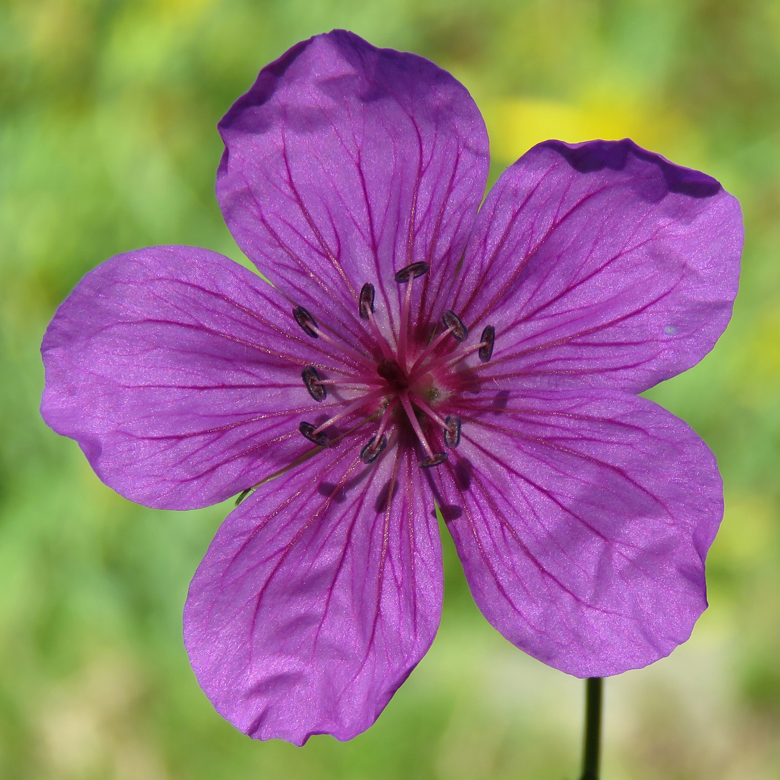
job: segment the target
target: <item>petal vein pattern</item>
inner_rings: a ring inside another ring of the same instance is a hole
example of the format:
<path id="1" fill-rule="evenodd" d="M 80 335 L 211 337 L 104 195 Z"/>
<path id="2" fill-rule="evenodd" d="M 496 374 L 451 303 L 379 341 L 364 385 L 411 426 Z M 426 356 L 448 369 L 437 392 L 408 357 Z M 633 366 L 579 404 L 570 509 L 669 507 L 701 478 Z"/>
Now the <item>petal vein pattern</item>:
<path id="1" fill-rule="evenodd" d="M 612 675 L 653 662 L 687 639 L 696 619 L 705 607 L 704 558 L 722 517 L 722 485 L 712 454 L 687 425 L 650 401 L 616 391 L 521 392 L 508 397 L 500 419 L 479 410 L 463 413 L 463 434 L 457 457 L 435 475 L 445 515 L 477 604 L 492 624 L 517 646 L 550 665 L 580 677 Z"/>
<path id="2" fill-rule="evenodd" d="M 281 738 L 302 745 L 312 734 L 329 733 L 344 741 L 369 727 L 430 646 L 438 626 L 442 594 L 441 550 L 432 501 L 423 495 L 419 468 L 396 450 L 368 468 L 346 446 L 325 465 L 314 460 L 262 486 L 228 517 L 215 538 L 191 585 L 185 613 L 185 641 L 199 682 L 220 713 L 256 739 Z"/>
<path id="3" fill-rule="evenodd" d="M 501 348 L 491 364 L 496 375 L 534 374 L 549 387 L 604 386 L 639 392 L 696 364 L 712 347 L 728 322 L 737 287 L 743 232 L 738 202 L 708 176 L 677 166 L 626 141 L 570 145 L 552 141 L 536 146 L 504 173 L 489 194 L 474 228 L 454 297 L 461 317 L 469 328 L 495 322 Z"/>
<path id="4" fill-rule="evenodd" d="M 160 247 L 119 255 L 92 271 L 59 309 L 46 334 L 42 348 L 47 377 L 42 406 L 43 417 L 56 431 L 77 439 L 101 480 L 127 497 L 150 506 L 180 509 L 209 505 L 228 498 L 296 460 L 311 447 L 296 431 L 301 416 L 320 416 L 341 405 L 335 402 L 316 403 L 301 380 L 301 365 L 312 365 L 338 376 L 349 370 L 348 356 L 330 357 L 328 344 L 296 333 L 286 302 L 262 279 L 218 254 L 188 247 Z"/>
<path id="5" fill-rule="evenodd" d="M 400 308 L 392 274 L 413 262 L 426 261 L 433 268 L 418 292 L 421 321 L 435 320 L 444 305 L 440 295 L 453 279 L 484 191 L 488 162 L 487 136 L 480 113 L 466 90 L 446 72 L 416 55 L 376 49 L 348 33 L 338 31 L 297 46 L 262 72 L 252 89 L 234 105 L 219 125 L 226 148 L 218 175 L 217 194 L 228 226 L 242 249 L 289 298 L 309 308 L 333 301 L 326 324 L 337 333 L 357 340 L 365 337 L 356 320 L 355 300 L 363 283 L 376 286 L 378 303 L 392 330 L 397 328 Z"/>

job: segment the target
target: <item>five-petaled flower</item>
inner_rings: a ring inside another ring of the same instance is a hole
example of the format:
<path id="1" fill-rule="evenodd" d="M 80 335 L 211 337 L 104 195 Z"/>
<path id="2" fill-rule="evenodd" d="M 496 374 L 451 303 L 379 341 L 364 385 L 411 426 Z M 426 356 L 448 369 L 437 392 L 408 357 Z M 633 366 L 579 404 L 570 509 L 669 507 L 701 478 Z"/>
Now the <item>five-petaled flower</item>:
<path id="1" fill-rule="evenodd" d="M 351 33 L 338 31 L 298 44 L 264 71 L 218 126 L 226 147 L 218 172 L 216 196 L 238 245 L 275 286 L 217 253 L 183 246 L 149 248 L 114 257 L 89 273 L 60 307 L 42 342 L 47 377 L 41 412 L 52 429 L 77 440 L 101 480 L 131 500 L 153 507 L 189 509 L 248 493 L 222 525 L 192 581 L 185 612 L 185 642 L 198 680 L 218 711 L 253 738 L 279 737 L 298 744 L 321 732 L 346 740 L 369 727 L 429 647 L 437 630 L 442 599 L 442 561 L 436 508 L 452 535 L 476 602 L 488 620 L 513 644 L 551 666 L 580 677 L 612 675 L 653 662 L 687 639 L 705 604 L 704 560 L 722 515 L 722 486 L 713 455 L 685 423 L 636 394 L 696 364 L 712 347 L 728 322 L 737 285 L 742 229 L 739 205 L 714 179 L 643 150 L 631 142 L 540 143 L 504 172 L 480 207 L 488 170 L 488 139 L 480 112 L 464 87 L 432 63 L 415 55 L 376 49 Z"/>

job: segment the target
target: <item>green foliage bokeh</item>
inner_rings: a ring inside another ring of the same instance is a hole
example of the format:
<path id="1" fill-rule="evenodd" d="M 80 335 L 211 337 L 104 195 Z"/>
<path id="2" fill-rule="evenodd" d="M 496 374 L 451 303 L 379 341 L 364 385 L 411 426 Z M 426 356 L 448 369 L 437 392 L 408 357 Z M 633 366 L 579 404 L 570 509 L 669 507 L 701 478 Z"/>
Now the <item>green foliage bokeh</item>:
<path id="1" fill-rule="evenodd" d="M 780 778 L 780 497 L 780 2 L 762 0 L 322 0 L 4 0 L 0 4 L 0 678 L 0 778 L 32 780 L 204 780 L 234 778 L 463 780 L 576 777 L 582 685 L 526 657 L 493 632 L 473 606 L 452 548 L 445 540 L 446 600 L 442 629 L 434 647 L 371 730 L 347 744 L 316 736 L 303 748 L 248 740 L 217 716 L 196 685 L 181 642 L 181 612 L 189 580 L 229 505 L 188 513 L 153 511 L 127 502 L 97 481 L 75 443 L 48 431 L 37 412 L 43 376 L 37 346 L 56 307 L 86 272 L 113 254 L 156 244 L 198 244 L 244 262 L 222 221 L 212 190 L 222 146 L 214 125 L 262 67 L 299 39 L 336 27 L 348 27 L 377 45 L 418 52 L 450 70 L 469 87 L 488 121 L 493 153 L 492 178 L 538 140 L 630 137 L 676 162 L 712 173 L 743 202 L 747 233 L 743 279 L 732 325 L 711 355 L 693 370 L 649 393 L 696 428 L 717 454 L 726 487 L 726 518 L 709 560 L 710 607 L 688 643 L 663 662 L 607 682 L 605 778 L 641 780 Z"/>

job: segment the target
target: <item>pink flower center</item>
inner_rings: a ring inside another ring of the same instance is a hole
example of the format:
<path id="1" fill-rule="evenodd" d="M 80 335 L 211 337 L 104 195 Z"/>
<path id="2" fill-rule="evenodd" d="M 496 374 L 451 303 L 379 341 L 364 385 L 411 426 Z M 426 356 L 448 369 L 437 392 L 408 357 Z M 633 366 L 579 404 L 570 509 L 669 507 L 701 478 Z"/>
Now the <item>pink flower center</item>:
<path id="1" fill-rule="evenodd" d="M 318 325 L 314 317 L 303 306 L 292 310 L 296 322 L 311 338 L 321 338 L 349 356 L 348 364 L 357 364 L 360 368 L 346 371 L 337 378 L 322 377 L 315 366 L 306 366 L 302 373 L 302 379 L 311 396 L 320 403 L 328 396 L 328 386 L 340 391 L 349 389 L 350 394 L 339 412 L 320 424 L 301 422 L 299 432 L 315 444 L 326 447 L 332 440 L 326 431 L 347 418 L 362 417 L 358 427 L 375 422 L 376 428 L 359 454 L 364 463 L 374 462 L 393 439 L 416 440 L 425 454 L 419 464 L 426 469 L 447 461 L 448 454 L 443 447 L 453 449 L 460 443 L 461 421 L 459 415 L 442 413 L 441 405 L 451 409 L 460 384 L 457 364 L 476 351 L 481 363 L 487 363 L 492 356 L 495 333 L 494 326 L 486 326 L 479 342 L 469 347 L 461 346 L 468 338 L 468 330 L 455 312 L 447 310 L 442 317 L 444 328 L 422 348 L 413 344 L 409 334 L 411 322 L 410 305 L 414 280 L 427 273 L 428 264 L 419 261 L 396 273 L 395 282 L 405 285 L 399 330 L 395 349 L 382 332 L 374 317 L 374 287 L 364 284 L 359 297 L 360 318 L 366 320 L 374 340 L 377 360 L 358 355 L 350 345 L 340 344 Z"/>

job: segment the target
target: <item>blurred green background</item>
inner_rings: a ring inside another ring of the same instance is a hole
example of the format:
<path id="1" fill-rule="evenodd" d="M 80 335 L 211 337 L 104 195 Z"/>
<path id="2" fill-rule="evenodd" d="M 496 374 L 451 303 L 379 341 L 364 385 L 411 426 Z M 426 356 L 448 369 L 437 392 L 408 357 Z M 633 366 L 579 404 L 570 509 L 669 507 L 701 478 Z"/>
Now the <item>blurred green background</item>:
<path id="1" fill-rule="evenodd" d="M 578 776 L 583 685 L 521 654 L 487 626 L 470 599 L 451 545 L 446 543 L 446 600 L 442 628 L 433 648 L 372 729 L 348 744 L 317 736 L 304 747 L 250 741 L 217 716 L 196 685 L 181 642 L 181 612 L 189 579 L 229 505 L 182 514 L 144 509 L 117 496 L 94 477 L 76 444 L 47 430 L 37 413 L 43 375 L 37 347 L 52 312 L 85 273 L 112 254 L 155 244 L 194 244 L 240 258 L 213 199 L 214 174 L 222 148 L 214 125 L 262 67 L 299 39 L 339 26 L 351 29 L 378 45 L 421 53 L 454 73 L 471 90 L 487 119 L 493 150 L 493 177 L 535 142 L 554 136 L 569 141 L 628 136 L 677 162 L 713 173 L 743 204 L 747 234 L 741 290 L 730 329 L 701 365 L 650 394 L 690 423 L 716 451 L 726 483 L 726 517 L 709 562 L 710 607 L 685 646 L 650 668 L 607 681 L 604 780 L 780 779 L 780 41 L 780 3 L 769 0 L 383 0 L 1 0 L 0 10 L 0 778 L 42 779 L 199 780 L 218 778 L 483 780 L 513 778 L 561 780 Z"/>

